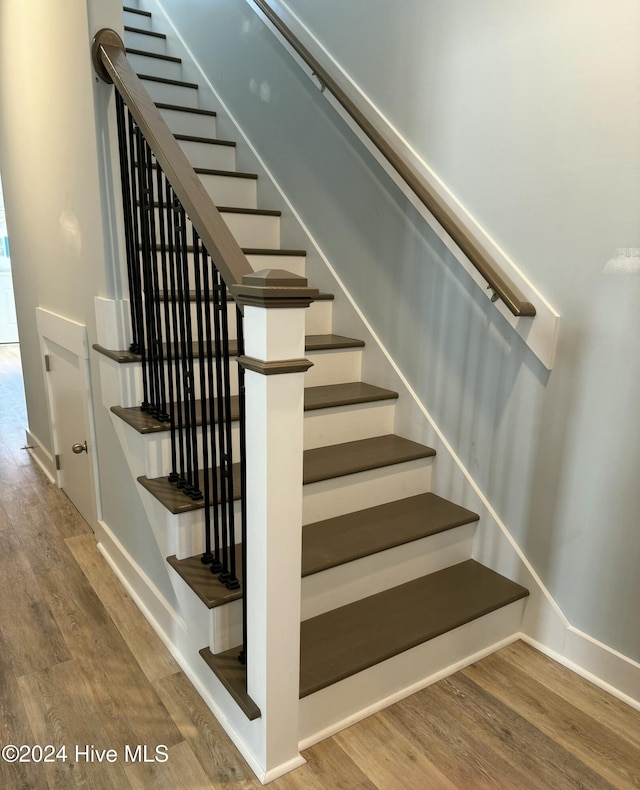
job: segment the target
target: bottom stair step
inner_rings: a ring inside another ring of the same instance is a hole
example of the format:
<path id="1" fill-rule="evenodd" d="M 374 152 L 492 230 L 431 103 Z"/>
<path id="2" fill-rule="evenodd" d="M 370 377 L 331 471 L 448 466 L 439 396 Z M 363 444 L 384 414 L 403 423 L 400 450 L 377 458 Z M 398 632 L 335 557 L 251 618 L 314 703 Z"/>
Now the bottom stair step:
<path id="1" fill-rule="evenodd" d="M 304 621 L 301 625 L 301 659 L 300 698 L 305 697 L 436 637 L 527 596 L 528 590 L 471 559 L 440 571 Z"/>
<path id="2" fill-rule="evenodd" d="M 261 717 L 260 709 L 246 692 L 246 669 L 238 660 L 240 648 L 236 648 L 214 655 L 207 647 L 199 651 L 202 657 L 250 721 Z"/>

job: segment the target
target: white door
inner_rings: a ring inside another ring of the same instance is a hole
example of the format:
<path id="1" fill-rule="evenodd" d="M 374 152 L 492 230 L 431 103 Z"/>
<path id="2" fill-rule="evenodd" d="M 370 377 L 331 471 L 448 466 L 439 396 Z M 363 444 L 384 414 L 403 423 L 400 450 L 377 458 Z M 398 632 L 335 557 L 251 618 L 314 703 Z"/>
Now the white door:
<path id="1" fill-rule="evenodd" d="M 85 360 L 52 341 L 47 341 L 49 386 L 52 426 L 57 465 L 59 469 L 58 483 L 93 529 L 96 523 L 96 509 L 93 448 L 91 438 L 89 415 L 89 396 L 84 368 Z"/>

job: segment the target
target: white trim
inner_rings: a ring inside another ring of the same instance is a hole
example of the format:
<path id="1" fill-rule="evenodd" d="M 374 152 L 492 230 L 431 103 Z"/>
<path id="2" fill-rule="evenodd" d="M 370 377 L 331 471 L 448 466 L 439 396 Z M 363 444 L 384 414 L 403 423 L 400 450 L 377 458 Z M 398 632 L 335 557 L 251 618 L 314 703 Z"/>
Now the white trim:
<path id="1" fill-rule="evenodd" d="M 40 307 L 36 307 L 36 320 L 40 336 L 50 340 L 82 359 L 89 359 L 88 343 L 85 325 Z"/>
<path id="2" fill-rule="evenodd" d="M 190 641 L 185 624 L 149 577 L 133 558 L 104 521 L 100 521 L 96 537 L 98 541 L 97 547 L 116 576 L 133 600 L 138 608 L 214 715 L 257 777 L 264 784 L 306 763 L 302 756 L 265 771 L 249 748 L 246 741 L 238 732 L 223 709 L 213 697 L 210 689 L 205 686 L 183 648 L 188 648 Z M 194 657 L 199 668 L 205 667 L 206 672 L 210 672 L 197 652 Z M 212 683 L 218 681 L 211 672 Z"/>
<path id="3" fill-rule="evenodd" d="M 296 27 L 296 35 L 307 40 L 303 42 L 320 59 L 330 63 L 329 70 L 337 71 L 366 105 L 368 115 L 375 115 L 379 126 L 384 128 L 384 137 L 393 141 L 394 145 L 403 152 L 404 158 L 416 168 L 427 183 L 458 215 L 467 229 L 492 256 L 513 282 L 536 308 L 536 318 L 516 318 L 501 300 L 495 303 L 496 308 L 549 371 L 553 367 L 558 339 L 560 315 L 551 305 L 496 241 L 454 194 L 426 162 L 295 13 L 281 0 L 276 0 L 271 4 L 279 7 L 281 16 L 286 17 L 290 27 Z M 324 91 L 317 78 L 252 0 L 245 0 L 252 10 L 257 14 L 299 64 L 312 82 L 319 87 L 328 101 L 438 236 L 488 298 L 491 294 L 486 281 L 397 172 L 329 91 Z"/>
<path id="4" fill-rule="evenodd" d="M 29 428 L 25 428 L 26 442 L 26 448 L 31 456 L 52 484 L 56 485 L 55 461 L 53 456 L 36 436 L 31 432 Z"/>
<path id="5" fill-rule="evenodd" d="M 640 664 L 632 660 L 575 628 L 571 626 L 566 629 L 565 653 L 561 654 L 524 633 L 519 634 L 520 639 L 557 662 L 636 710 L 640 711 Z M 579 653 L 583 663 L 579 663 L 571 657 L 578 658 Z M 599 675 L 589 669 L 598 666 Z"/>

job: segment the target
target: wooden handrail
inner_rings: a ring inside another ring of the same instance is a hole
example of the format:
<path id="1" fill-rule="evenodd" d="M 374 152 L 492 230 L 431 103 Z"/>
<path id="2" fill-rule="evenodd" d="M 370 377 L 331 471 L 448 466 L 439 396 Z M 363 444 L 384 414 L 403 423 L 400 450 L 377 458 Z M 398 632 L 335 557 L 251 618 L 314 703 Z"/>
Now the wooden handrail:
<path id="1" fill-rule="evenodd" d="M 312 71 L 324 89 L 328 89 L 334 97 L 411 189 L 487 282 L 494 292 L 515 316 L 536 316 L 535 308 L 501 269 L 499 265 L 468 231 L 454 212 L 401 154 L 388 142 L 327 71 L 313 56 L 265 0 L 252 0 L 294 50 Z"/>
<path id="2" fill-rule="evenodd" d="M 123 42 L 115 31 L 103 28 L 96 34 L 93 44 L 93 60 L 97 73 L 106 81 L 112 83 L 119 92 L 181 203 L 227 287 L 241 283 L 243 276 L 253 272 L 247 259 L 155 105 L 127 59 Z"/>

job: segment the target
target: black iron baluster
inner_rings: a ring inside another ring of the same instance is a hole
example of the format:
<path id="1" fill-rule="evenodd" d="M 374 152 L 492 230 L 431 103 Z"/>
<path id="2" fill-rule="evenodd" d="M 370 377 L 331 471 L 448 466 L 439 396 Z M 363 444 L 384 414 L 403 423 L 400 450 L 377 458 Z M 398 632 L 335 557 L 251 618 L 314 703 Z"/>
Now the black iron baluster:
<path id="1" fill-rule="evenodd" d="M 203 563 L 210 564 L 212 573 L 219 574 L 223 567 L 221 559 L 219 481 L 218 474 L 218 455 L 216 447 L 217 442 L 216 435 L 218 428 L 216 423 L 217 397 L 214 378 L 217 362 L 213 340 L 212 323 L 212 312 L 215 320 L 215 301 L 216 275 L 213 263 L 205 250 L 204 254 L 203 277 L 203 297 L 207 306 L 205 317 L 207 383 L 209 396 L 208 405 L 210 431 L 209 436 L 210 464 L 212 472 L 211 481 L 211 498 L 213 522 L 213 547 L 209 546 L 202 558 Z M 213 280 L 213 291 L 211 284 Z"/>
<path id="2" fill-rule="evenodd" d="M 159 419 L 172 425 L 175 420 L 175 411 L 172 369 L 171 329 L 167 273 L 167 238 L 166 221 L 167 207 L 163 185 L 166 179 L 160 166 L 156 161 L 155 165 L 158 224 L 159 238 L 155 245 L 156 249 L 154 260 L 156 274 L 155 287 L 155 297 L 158 302 L 158 329 L 161 340 L 160 346 L 163 357 L 163 365 L 160 373 L 163 392 L 163 412 L 157 415 Z M 172 469 L 175 468 L 175 449 L 173 435 L 171 441 Z M 162 292 L 160 288 L 160 272 L 162 276 Z M 160 260 L 158 265 L 158 243 Z"/>
<path id="3" fill-rule="evenodd" d="M 247 520 L 246 473 L 246 448 L 245 371 L 242 365 L 238 364 L 238 407 L 240 442 L 239 452 L 240 456 L 240 490 L 241 512 L 241 567 L 243 594 L 242 601 L 243 644 L 238 659 L 242 665 L 246 665 L 247 659 L 247 538 L 246 530 Z M 239 308 L 236 308 L 237 336 L 237 351 L 238 357 L 244 355 L 244 335 L 243 316 Z"/>
<path id="4" fill-rule="evenodd" d="M 129 166 L 129 153 L 127 133 L 127 121 L 125 115 L 125 106 L 120 94 L 116 92 L 116 106 L 118 133 L 120 168 L 122 185 L 123 213 L 127 267 L 127 276 L 130 300 L 131 328 L 132 338 L 130 346 L 131 351 L 137 350 L 139 346 L 139 316 L 137 310 L 137 301 L 135 296 L 139 281 L 135 275 L 137 252 L 133 213 L 135 209 L 132 203 L 132 187 Z"/>

